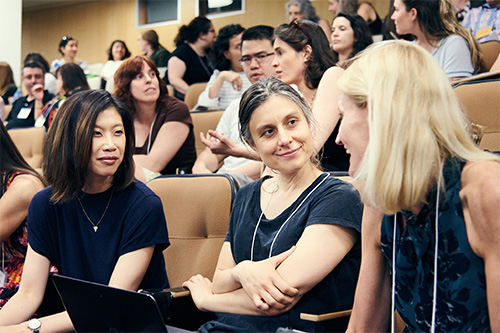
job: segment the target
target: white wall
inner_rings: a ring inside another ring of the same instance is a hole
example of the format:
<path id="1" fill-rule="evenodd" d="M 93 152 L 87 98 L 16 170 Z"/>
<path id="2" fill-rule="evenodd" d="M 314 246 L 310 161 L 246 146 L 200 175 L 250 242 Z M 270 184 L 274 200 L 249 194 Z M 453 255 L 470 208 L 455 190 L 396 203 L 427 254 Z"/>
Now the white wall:
<path id="1" fill-rule="evenodd" d="M 21 56 L 21 43 L 22 21 L 22 0 L 0 0 L 0 31 L 2 32 L 0 35 L 0 60 L 8 63 L 11 67 L 14 73 L 14 77 L 17 85 L 20 86 L 21 68 L 22 61 Z"/>

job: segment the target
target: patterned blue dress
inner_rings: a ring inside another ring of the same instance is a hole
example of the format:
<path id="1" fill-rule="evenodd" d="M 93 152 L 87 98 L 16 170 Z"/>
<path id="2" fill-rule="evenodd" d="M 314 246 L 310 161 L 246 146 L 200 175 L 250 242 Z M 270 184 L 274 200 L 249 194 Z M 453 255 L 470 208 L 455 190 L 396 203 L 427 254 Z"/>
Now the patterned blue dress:
<path id="1" fill-rule="evenodd" d="M 465 162 L 455 159 L 448 159 L 445 164 L 443 172 L 446 192 L 440 194 L 439 217 L 438 268 L 437 283 L 436 332 L 450 332 L 454 331 L 467 332 L 491 331 L 487 306 L 484 261 L 473 252 L 468 241 L 459 192 L 461 188 L 461 175 Z M 432 314 L 435 234 L 435 215 L 437 190 L 435 186 L 427 196 L 427 203 L 417 216 L 406 210 L 397 214 L 398 226 L 396 236 L 396 308 L 406 324 L 408 331 L 430 331 Z M 392 269 L 393 237 L 394 216 L 385 216 L 382 221 L 381 234 L 382 250 Z M 401 228 L 404 218 L 406 222 L 406 229 Z"/>

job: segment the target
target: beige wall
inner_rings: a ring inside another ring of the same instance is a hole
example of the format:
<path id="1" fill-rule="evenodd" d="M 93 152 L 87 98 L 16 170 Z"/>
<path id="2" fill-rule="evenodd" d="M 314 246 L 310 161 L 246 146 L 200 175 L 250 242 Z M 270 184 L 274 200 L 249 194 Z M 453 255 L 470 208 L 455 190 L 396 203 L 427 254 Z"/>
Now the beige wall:
<path id="1" fill-rule="evenodd" d="M 50 62 L 61 55 L 57 51 L 58 43 L 63 35 L 68 35 L 77 38 L 79 42 L 79 50 L 78 57 L 85 60 L 89 63 L 103 62 L 107 60 L 106 52 L 111 42 L 116 39 L 123 39 L 134 56 L 140 53 L 137 37 L 142 29 L 136 29 L 136 9 L 135 0 L 102 0 L 83 4 L 77 4 L 68 6 L 27 11 L 23 12 L 22 35 L 22 57 L 31 52 L 39 52 Z M 245 27 L 260 24 L 275 26 L 286 21 L 285 8 L 286 0 L 246 0 L 246 13 L 241 15 L 212 19 L 216 31 L 229 23 L 238 23 Z M 154 27 L 160 38 L 160 43 L 172 52 L 175 48 L 173 41 L 181 24 Z M 181 17 L 182 24 L 187 24 L 195 15 L 195 5 L 197 0 L 182 0 Z M 328 10 L 328 0 L 315 0 L 313 4 L 319 16 L 329 21 L 334 17 Z M 372 0 L 381 17 L 386 16 L 389 0 Z"/>

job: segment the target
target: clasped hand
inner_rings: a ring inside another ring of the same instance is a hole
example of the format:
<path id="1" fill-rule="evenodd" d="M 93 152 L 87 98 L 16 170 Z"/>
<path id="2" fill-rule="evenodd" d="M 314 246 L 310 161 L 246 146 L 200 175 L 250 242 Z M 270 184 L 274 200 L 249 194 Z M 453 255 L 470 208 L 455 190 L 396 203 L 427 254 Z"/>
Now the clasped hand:
<path id="1" fill-rule="evenodd" d="M 287 258 L 293 253 L 295 247 L 290 248 L 292 249 L 267 259 L 256 262 L 246 261 L 241 262 L 233 268 L 233 276 L 241 285 L 244 290 L 259 310 L 266 311 L 273 309 L 279 310 L 283 310 L 293 302 L 299 290 L 289 285 L 277 272 L 276 268 Z"/>

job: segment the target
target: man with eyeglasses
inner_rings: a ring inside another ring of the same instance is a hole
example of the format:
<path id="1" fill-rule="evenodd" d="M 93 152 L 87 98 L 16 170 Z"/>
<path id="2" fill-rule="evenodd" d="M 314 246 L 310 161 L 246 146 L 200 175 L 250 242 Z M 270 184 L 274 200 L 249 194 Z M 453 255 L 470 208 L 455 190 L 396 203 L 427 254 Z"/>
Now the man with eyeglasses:
<path id="1" fill-rule="evenodd" d="M 216 130 L 210 130 L 205 134 L 200 132 L 201 140 L 207 147 L 198 157 L 193 167 L 193 173 L 211 173 L 217 171 L 217 173 L 230 173 L 236 180 L 240 186 L 259 178 L 262 167 L 262 162 L 240 157 L 233 157 L 223 152 L 227 148 L 223 142 L 230 142 L 240 146 L 247 151 L 248 154 L 255 154 L 253 150 L 240 139 L 238 127 L 238 117 L 240 98 L 231 102 L 224 112 L 220 120 Z M 269 26 L 259 25 L 247 29 L 242 36 L 241 45 L 242 56 L 240 60 L 244 71 L 249 80 L 254 83 L 263 78 L 276 75 L 275 69 L 272 65 L 272 60 L 274 56 L 272 41 L 274 29 Z M 222 161 L 224 162 L 221 168 L 217 170 L 218 166 Z M 223 140 L 227 138 L 231 140 Z"/>
<path id="2" fill-rule="evenodd" d="M 11 111 L 6 119 L 7 123 L 6 128 L 8 129 L 28 127 L 32 127 L 35 125 L 35 121 L 40 115 L 43 106 L 51 100 L 54 96 L 44 88 L 45 78 L 44 80 L 45 70 L 42 64 L 36 61 L 30 61 L 24 64 L 22 72 L 23 83 L 28 91 L 28 95 L 18 99 L 13 103 Z"/>

